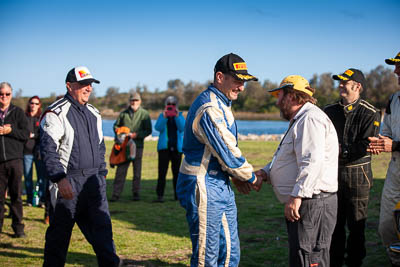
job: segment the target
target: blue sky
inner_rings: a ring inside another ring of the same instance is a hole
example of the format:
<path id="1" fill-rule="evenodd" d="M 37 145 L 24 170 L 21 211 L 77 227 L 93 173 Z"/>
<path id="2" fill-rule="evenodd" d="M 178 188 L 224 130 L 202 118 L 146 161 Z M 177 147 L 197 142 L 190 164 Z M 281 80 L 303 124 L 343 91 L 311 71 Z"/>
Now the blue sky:
<path id="1" fill-rule="evenodd" d="M 95 86 L 96 94 L 102 97 L 109 86 L 118 86 L 122 92 L 139 85 L 147 85 L 150 90 L 166 90 L 167 80 L 179 78 L 185 82 L 193 81 L 204 82 L 212 78 L 215 62 L 223 55 L 232 52 L 239 54 L 247 63 L 249 72 L 263 81 L 267 79 L 277 83 L 286 75 L 299 74 L 309 79 L 315 73 L 331 72 L 339 73 L 352 66 L 366 72 L 383 63 L 385 58 L 395 56 L 400 50 L 400 0 L 354 1 L 283 1 L 236 1 L 158 1 L 154 0 L 140 1 L 116 0 L 110 1 L 0 0 L 0 33 L 2 37 L 0 44 L 0 80 L 10 82 L 15 90 L 21 88 L 24 96 L 38 95 L 44 98 L 52 93 L 61 94 L 65 92 L 65 76 L 73 66 L 86 65 L 101 83 Z"/>

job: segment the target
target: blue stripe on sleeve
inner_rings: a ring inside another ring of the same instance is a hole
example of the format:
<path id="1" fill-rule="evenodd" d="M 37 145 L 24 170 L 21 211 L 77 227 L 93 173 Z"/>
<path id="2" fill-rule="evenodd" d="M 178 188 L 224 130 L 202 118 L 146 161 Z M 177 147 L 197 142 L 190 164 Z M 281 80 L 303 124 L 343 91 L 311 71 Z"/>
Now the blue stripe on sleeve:
<path id="1" fill-rule="evenodd" d="M 224 162 L 227 167 L 231 169 L 240 168 L 244 164 L 246 160 L 243 156 L 235 157 L 229 149 L 220 135 L 212 120 L 209 115 L 205 112 L 202 117 L 200 121 L 200 125 L 204 131 L 209 142 L 209 143 Z"/>

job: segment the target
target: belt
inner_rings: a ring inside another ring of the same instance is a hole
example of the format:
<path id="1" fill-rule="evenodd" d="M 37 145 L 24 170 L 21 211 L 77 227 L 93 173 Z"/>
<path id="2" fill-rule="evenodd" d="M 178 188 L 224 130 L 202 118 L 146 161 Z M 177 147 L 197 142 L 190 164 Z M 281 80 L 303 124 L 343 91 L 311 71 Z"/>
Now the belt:
<path id="1" fill-rule="evenodd" d="M 89 168 L 87 169 L 73 169 L 67 170 L 67 175 L 84 175 L 82 176 L 97 174 L 98 172 L 98 168 Z"/>
<path id="2" fill-rule="evenodd" d="M 336 192 L 321 192 L 318 194 L 313 194 L 311 198 L 303 198 L 303 200 L 312 199 L 319 199 L 326 198 L 328 197 L 336 194 Z"/>

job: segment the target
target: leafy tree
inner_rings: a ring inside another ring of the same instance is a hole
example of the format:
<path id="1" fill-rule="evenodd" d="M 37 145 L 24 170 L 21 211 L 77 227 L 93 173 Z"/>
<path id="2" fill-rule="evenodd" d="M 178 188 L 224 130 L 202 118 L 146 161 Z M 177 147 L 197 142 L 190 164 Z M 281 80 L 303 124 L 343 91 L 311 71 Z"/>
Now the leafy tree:
<path id="1" fill-rule="evenodd" d="M 175 79 L 173 80 L 169 80 L 167 83 L 167 90 L 173 90 L 173 91 L 181 89 L 182 91 L 184 87 L 184 83 L 179 79 Z"/>
<path id="2" fill-rule="evenodd" d="M 318 101 L 317 105 L 322 108 L 327 105 L 338 101 L 339 97 L 339 93 L 338 91 L 334 86 L 334 81 L 332 78 L 332 74 L 330 73 L 324 73 L 320 75 L 314 74 L 313 76 L 310 80 L 310 86 L 316 90 L 314 96 Z"/>
<path id="3" fill-rule="evenodd" d="M 379 108 L 385 108 L 389 98 L 391 94 L 392 94 L 398 90 L 397 78 L 391 69 L 386 68 L 380 65 L 372 70 L 366 75 L 367 85 L 363 93 L 363 97 L 372 104 Z"/>
<path id="4" fill-rule="evenodd" d="M 106 92 L 105 99 L 105 105 L 109 108 L 115 109 L 119 102 L 118 99 L 119 92 L 119 88 L 117 87 L 109 87 Z"/>
<path id="5" fill-rule="evenodd" d="M 17 91 L 15 91 L 14 95 L 14 99 L 17 98 L 21 98 L 22 96 L 23 91 L 20 87 Z"/>

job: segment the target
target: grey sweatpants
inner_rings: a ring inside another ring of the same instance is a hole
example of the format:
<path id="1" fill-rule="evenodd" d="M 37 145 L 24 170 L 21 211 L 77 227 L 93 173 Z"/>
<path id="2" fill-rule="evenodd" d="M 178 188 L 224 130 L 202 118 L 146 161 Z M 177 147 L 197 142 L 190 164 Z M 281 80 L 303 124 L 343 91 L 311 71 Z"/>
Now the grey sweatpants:
<path id="1" fill-rule="evenodd" d="M 392 152 L 392 159 L 390 162 L 386 177 L 382 193 L 380 209 L 379 226 L 378 230 L 384 246 L 388 247 L 392 243 L 400 241 L 397 235 L 395 227 L 394 213 L 394 209 L 396 205 L 400 200 L 400 152 Z M 390 256 L 392 262 L 399 262 L 399 255 L 389 253 L 389 258 Z"/>

